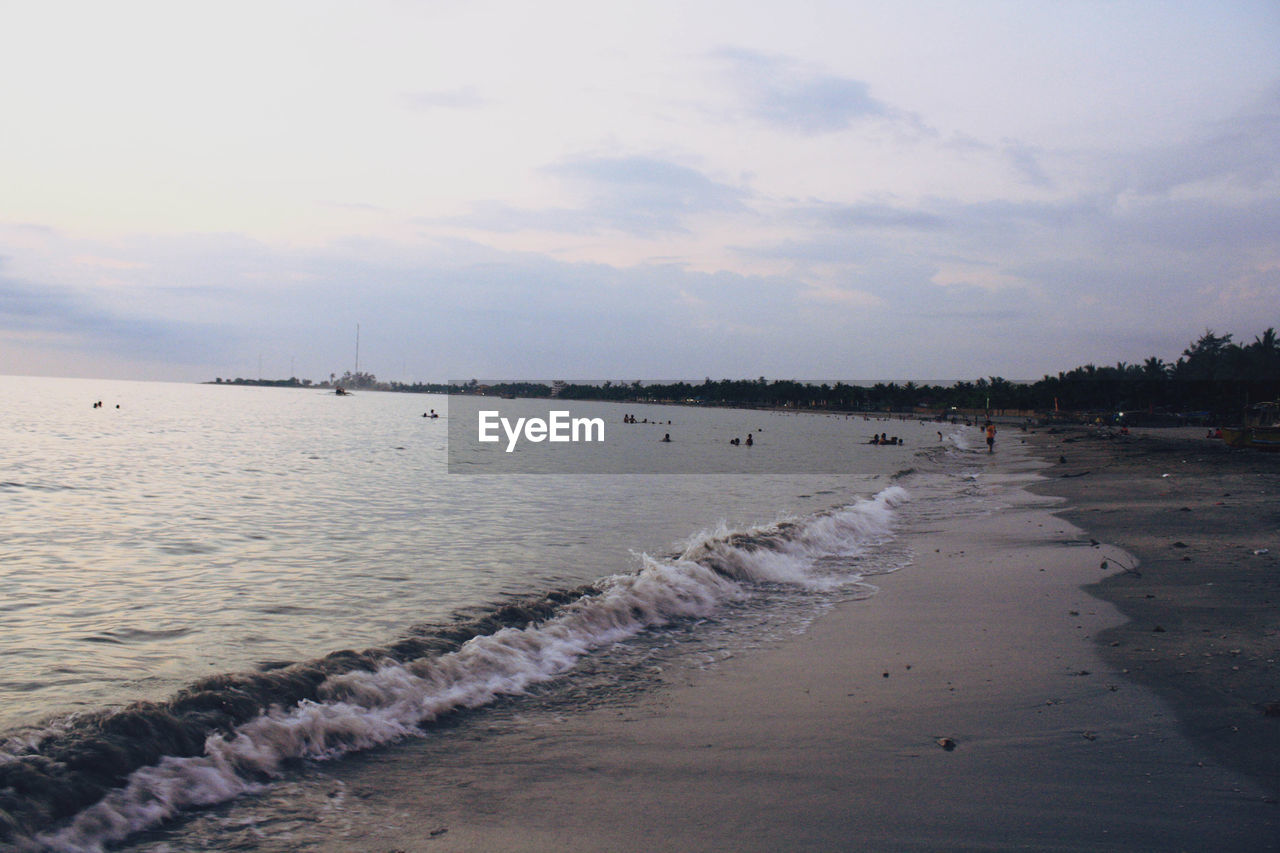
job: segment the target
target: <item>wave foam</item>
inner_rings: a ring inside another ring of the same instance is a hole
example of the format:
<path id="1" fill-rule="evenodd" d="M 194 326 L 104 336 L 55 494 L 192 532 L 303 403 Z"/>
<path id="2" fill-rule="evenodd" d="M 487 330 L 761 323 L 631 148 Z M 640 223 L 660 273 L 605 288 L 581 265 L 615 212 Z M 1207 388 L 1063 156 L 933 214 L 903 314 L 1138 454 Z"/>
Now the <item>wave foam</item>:
<path id="1" fill-rule="evenodd" d="M 679 555 L 664 560 L 642 555 L 638 572 L 607 577 L 548 617 L 472 637 L 450 652 L 400 661 L 383 656 L 377 664 L 329 675 L 317 686 L 315 698 L 304 698 L 288 707 L 277 705 L 226 732 L 209 734 L 201 754 L 165 757 L 130 774 L 126 783 L 76 815 L 63 829 L 38 836 L 32 846 L 68 853 L 93 852 L 187 809 L 222 802 L 258 788 L 283 772 L 285 763 L 300 759 L 330 759 L 424 732 L 421 727 L 450 712 L 482 706 L 504 695 L 515 695 L 570 671 L 582 656 L 672 621 L 709 616 L 728 601 L 749 596 L 752 583 L 792 584 L 815 589 L 832 582 L 813 570 L 818 559 L 861 554 L 889 536 L 894 508 L 907 499 L 906 490 L 894 485 L 868 500 L 800 520 L 787 520 L 738 532 L 722 528 L 693 538 Z M 372 655 L 349 653 L 362 663 Z"/>

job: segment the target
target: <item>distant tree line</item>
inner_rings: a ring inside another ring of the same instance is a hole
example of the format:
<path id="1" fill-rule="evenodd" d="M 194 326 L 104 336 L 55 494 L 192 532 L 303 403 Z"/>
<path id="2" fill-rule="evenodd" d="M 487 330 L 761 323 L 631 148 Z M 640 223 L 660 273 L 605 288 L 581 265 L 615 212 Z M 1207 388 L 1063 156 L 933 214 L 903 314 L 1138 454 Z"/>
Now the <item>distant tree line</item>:
<path id="1" fill-rule="evenodd" d="M 1280 340 L 1272 327 L 1246 345 L 1234 343 L 1230 334 L 1220 335 L 1208 330 L 1171 364 L 1153 356 L 1138 364 L 1119 363 L 1114 366 L 1086 365 L 1032 382 L 1015 382 L 996 376 L 946 385 L 884 382 L 868 386 L 841 382 L 813 384 L 789 380 L 705 380 L 701 383 L 676 382 L 671 384 L 630 382 L 591 384 L 477 386 L 474 381 L 451 389 L 455 393 L 484 393 L 524 396 L 558 396 L 563 398 L 645 402 L 666 402 L 862 411 L 967 410 L 998 411 L 1129 412 L 1139 415 L 1202 413 L 1235 417 L 1247 405 L 1280 399 Z"/>
<path id="2" fill-rule="evenodd" d="M 217 377 L 214 384 L 246 385 L 272 387 L 310 387 L 312 383 L 309 379 L 299 379 L 295 377 L 274 380 L 262 379 L 247 379 L 239 377 L 234 379 Z"/>
<path id="3" fill-rule="evenodd" d="M 1209 330 L 1185 350 L 1176 362 L 1168 364 L 1153 356 L 1140 364 L 1120 363 L 1113 367 L 1082 366 L 1054 377 L 1046 377 L 1032 386 L 1038 393 L 1034 399 L 1038 407 L 1043 408 L 1051 395 L 1062 408 L 1071 409 L 1189 412 L 1235 415 L 1248 405 L 1280 399 L 1280 343 L 1274 328 L 1269 328 L 1247 345 L 1233 343 L 1231 334 L 1217 335 Z"/>
<path id="4" fill-rule="evenodd" d="M 381 383 L 373 374 L 349 372 L 318 387 L 362 388 L 412 393 L 479 394 L 495 396 L 788 408 L 863 412 L 930 410 L 941 414 L 952 409 L 997 412 L 1126 412 L 1148 416 L 1199 413 L 1232 417 L 1251 404 L 1280 399 L 1280 341 L 1274 328 L 1269 328 L 1246 346 L 1233 342 L 1232 336 L 1207 331 L 1170 364 L 1152 356 L 1140 364 L 1086 365 L 1032 382 L 1015 382 L 996 376 L 946 385 L 882 382 L 867 386 L 842 382 L 816 384 L 789 380 L 706 379 L 700 383 L 605 382 L 598 384 L 513 382 L 484 384 L 474 379 L 461 383 Z M 310 385 L 295 379 L 272 381 L 235 379 L 232 384 Z"/>

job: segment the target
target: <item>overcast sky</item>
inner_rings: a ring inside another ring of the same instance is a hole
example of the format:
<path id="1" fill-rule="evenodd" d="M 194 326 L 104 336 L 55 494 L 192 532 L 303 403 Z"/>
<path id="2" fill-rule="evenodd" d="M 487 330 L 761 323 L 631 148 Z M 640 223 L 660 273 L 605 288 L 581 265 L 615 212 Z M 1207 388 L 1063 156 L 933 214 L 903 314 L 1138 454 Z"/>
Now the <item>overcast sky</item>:
<path id="1" fill-rule="evenodd" d="M 1175 357 L 1207 328 L 1245 343 L 1280 320 L 1280 5 L 1275 0 L 1112 2 L 700 0 L 253 2 L 45 2 L 0 4 L 0 373 L 201 381 L 221 377 L 323 379 L 354 367 L 356 326 L 360 325 L 360 368 L 390 381 L 482 377 L 605 378 L 1035 378 L 1083 364 Z"/>

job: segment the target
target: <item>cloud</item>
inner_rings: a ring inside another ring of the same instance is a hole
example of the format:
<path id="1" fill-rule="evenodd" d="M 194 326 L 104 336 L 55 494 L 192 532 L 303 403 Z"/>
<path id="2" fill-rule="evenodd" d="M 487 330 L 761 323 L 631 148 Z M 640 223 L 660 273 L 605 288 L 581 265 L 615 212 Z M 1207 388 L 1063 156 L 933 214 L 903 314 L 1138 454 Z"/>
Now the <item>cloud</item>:
<path id="1" fill-rule="evenodd" d="M 1237 189 L 1262 190 L 1280 177 L 1280 86 L 1276 85 L 1248 108 L 1231 117 L 1206 125 L 1192 138 L 1117 158 L 1115 165 L 1117 187 L 1142 194 L 1167 195 L 1190 185 L 1222 182 Z"/>
<path id="2" fill-rule="evenodd" d="M 488 105 L 489 101 L 480 95 L 476 87 L 468 86 L 456 89 L 422 91 L 406 93 L 403 97 L 407 105 L 413 110 L 428 111 L 441 109 L 454 110 L 464 110 L 477 109 Z"/>
<path id="3" fill-rule="evenodd" d="M 802 295 L 804 299 L 816 302 L 858 307 L 879 307 L 886 304 L 886 300 L 879 296 L 862 290 L 849 289 L 833 286 L 819 286 Z"/>
<path id="4" fill-rule="evenodd" d="M 324 378 L 351 368 L 354 324 L 361 323 L 361 366 L 385 379 L 436 379 L 472 374 L 648 377 L 682 375 L 689 367 L 737 376 L 736 364 L 765 360 L 769 370 L 782 365 L 776 354 L 804 328 L 797 281 L 754 276 L 697 273 L 669 265 L 646 264 L 630 268 L 559 261 L 545 254 L 502 251 L 464 240 L 406 244 L 370 240 L 333 242 L 319 247 L 274 248 L 225 235 L 219 238 L 152 238 L 146 242 L 153 265 L 119 270 L 129 280 L 102 291 L 91 285 L 29 285 L 12 277 L 0 278 L 0 335 L 28 341 L 29 349 L 61 353 L 59 360 L 42 357 L 32 372 L 55 370 L 63 375 L 96 375 L 107 366 L 146 360 L 166 367 L 168 378 L 196 381 L 238 376 Z M 70 243 L 61 247 L 67 257 L 102 257 L 104 246 Z M 94 269 L 71 263 L 63 271 L 95 282 Z M 129 246 L 116 245 L 119 258 L 132 257 Z"/>
<path id="5" fill-rule="evenodd" d="M 1008 288 L 1025 287 L 1026 281 L 1001 269 L 998 264 L 990 262 L 979 263 L 955 261 L 948 261 L 941 264 L 931 279 L 932 283 L 944 288 L 957 287 L 974 288 L 987 291 L 996 291 Z"/>
<path id="6" fill-rule="evenodd" d="M 1039 153 L 1035 148 L 1015 140 L 1006 140 L 1003 146 L 1002 152 L 1007 161 L 1016 173 L 1033 186 L 1046 188 L 1052 186 L 1052 182 L 1039 161 Z"/>
<path id="7" fill-rule="evenodd" d="M 696 213 L 742 211 L 745 194 L 742 190 L 714 181 L 695 169 L 660 159 L 639 156 L 613 158 L 593 157 L 569 160 L 548 167 L 543 171 L 584 190 L 590 200 L 589 209 L 618 223 L 634 222 L 662 230 L 673 228 L 681 217 Z"/>
<path id="8" fill-rule="evenodd" d="M 0 329 L 11 336 L 37 340 L 45 348 L 83 353 L 90 357 L 111 355 L 185 363 L 199 363 L 211 355 L 213 348 L 200 345 L 200 339 L 214 340 L 213 335 L 203 335 L 201 324 L 189 321 L 151 318 L 108 308 L 94 295 L 66 287 L 32 285 L 7 277 L 0 277 Z"/>
<path id="9" fill-rule="evenodd" d="M 567 159 L 542 168 L 542 173 L 556 180 L 578 203 L 575 207 L 517 208 L 494 202 L 477 203 L 467 215 L 446 220 L 449 224 L 493 232 L 532 230 L 578 234 L 616 232 L 646 238 L 675 233 L 688 233 L 690 217 L 712 213 L 741 213 L 747 211 L 749 192 L 711 179 L 696 169 L 661 159 L 642 156 L 606 157 L 591 156 Z"/>
<path id="10" fill-rule="evenodd" d="M 74 302 L 66 291 L 47 288 L 37 288 L 25 285 L 8 278 L 0 278 L 0 323 L 10 329 L 16 329 L 15 324 L 33 322 L 44 324 L 49 323 L 52 317 L 65 316 L 73 306 Z"/>
<path id="11" fill-rule="evenodd" d="M 286 376 L 296 358 L 298 376 L 320 378 L 350 368 L 353 325 L 362 323 L 361 366 L 387 379 L 526 374 L 595 377 L 742 376 L 1034 376 L 1090 360 L 1172 358 L 1207 325 L 1247 336 L 1280 323 L 1280 241 L 1270 224 L 1280 220 L 1275 187 L 1280 136 L 1277 97 L 1157 149 L 1122 154 L 1001 138 L 911 136 L 925 124 L 874 98 L 870 86 L 783 58 L 727 50 L 717 55 L 736 87 L 732 128 L 717 122 L 707 140 L 580 136 L 565 139 L 558 150 L 590 151 L 523 166 L 521 192 L 537 184 L 545 194 L 533 203 L 494 195 L 473 203 L 464 217 L 398 220 L 414 208 L 374 194 L 325 193 L 384 203 L 349 206 L 380 215 L 344 218 L 345 239 L 286 242 L 226 233 L 120 237 L 101 243 L 29 224 L 8 226 L 0 237 L 22 271 L 0 279 L 0 331 L 83 353 L 84 363 L 136 355 L 185 380 L 240 375 Z M 474 90 L 423 92 L 414 109 L 479 107 Z M 590 244 L 593 264 L 562 260 L 578 244 Z M 740 140 L 743 162 L 724 155 L 727 130 Z M 875 125 L 876 135 L 835 132 Z M 697 271 L 669 259 L 698 257 Z"/>
<path id="12" fill-rule="evenodd" d="M 145 262 L 138 261 L 122 260 L 117 258 L 93 256 L 79 256 L 72 259 L 74 263 L 88 267 L 94 267 L 107 270 L 120 270 L 145 269 L 149 264 Z"/>
<path id="13" fill-rule="evenodd" d="M 1193 198 L 1147 199 L 1117 208 L 1111 219 L 1110 243 L 1117 248 L 1127 245 L 1157 248 L 1174 256 L 1211 252 L 1225 259 L 1234 253 L 1243 259 L 1261 248 L 1280 255 L 1280 234 L 1274 224 L 1280 221 L 1280 198 L 1262 198 L 1237 201 L 1228 198 Z"/>
<path id="14" fill-rule="evenodd" d="M 929 210 L 908 208 L 873 202 L 852 204 L 829 204 L 796 211 L 796 218 L 810 218 L 812 222 L 825 227 L 842 230 L 898 229 L 914 231 L 934 231 L 947 227 L 947 219 Z"/>
<path id="15" fill-rule="evenodd" d="M 905 115 L 872 96 L 868 84 L 859 80 L 822 73 L 793 60 L 741 49 L 727 48 L 715 52 L 712 57 L 728 67 L 731 81 L 747 113 L 757 120 L 776 128 L 804 134 L 821 134 L 843 130 L 863 119 L 905 118 Z"/>

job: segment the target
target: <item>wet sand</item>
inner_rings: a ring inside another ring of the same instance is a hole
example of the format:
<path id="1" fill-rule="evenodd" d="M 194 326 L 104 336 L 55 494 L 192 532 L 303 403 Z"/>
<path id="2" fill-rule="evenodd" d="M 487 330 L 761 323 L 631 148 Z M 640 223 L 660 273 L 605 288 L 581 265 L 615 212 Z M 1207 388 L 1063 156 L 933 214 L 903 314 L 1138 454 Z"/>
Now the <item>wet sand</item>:
<path id="1" fill-rule="evenodd" d="M 1120 573 L 1088 588 L 1090 592 L 1114 604 L 1129 621 L 1098 636 L 1105 660 L 1132 680 L 1149 686 L 1176 708 L 1183 731 L 1218 760 L 1249 774 L 1275 798 L 1280 798 L 1280 454 L 1226 447 L 1221 441 L 1206 439 L 1204 429 L 1138 430 L 1128 437 L 1088 427 L 1038 431 L 1028 438 L 1037 452 L 1054 463 L 1034 492 L 1064 496 L 1071 508 L 1059 514 L 1101 540 L 1119 545 L 1138 558 L 1136 571 Z"/>
<path id="2" fill-rule="evenodd" d="M 1274 748 L 1280 720 L 1262 711 L 1276 685 L 1276 540 L 1275 463 L 1256 479 L 1253 460 L 1173 451 L 1159 439 L 1108 440 L 1006 430 L 996 455 L 979 461 L 986 487 L 974 514 L 944 518 L 911 540 L 915 563 L 878 581 L 879 595 L 838 605 L 805 633 L 707 669 L 668 673 L 664 686 L 585 712 L 492 714 L 466 724 L 476 732 L 362 756 L 336 769 L 324 811 L 311 816 L 306 849 L 379 851 L 566 850 L 1266 850 L 1280 847 Z M 1027 492 L 1033 469 L 1048 478 Z"/>

